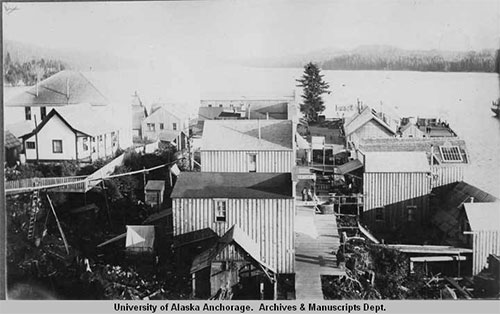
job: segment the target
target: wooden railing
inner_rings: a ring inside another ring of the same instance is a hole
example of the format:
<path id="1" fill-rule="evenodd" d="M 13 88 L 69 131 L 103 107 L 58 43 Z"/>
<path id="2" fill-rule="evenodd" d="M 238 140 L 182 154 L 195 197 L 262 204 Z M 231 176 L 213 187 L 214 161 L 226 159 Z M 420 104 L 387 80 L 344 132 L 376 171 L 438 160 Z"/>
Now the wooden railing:
<path id="1" fill-rule="evenodd" d="M 41 186 L 60 185 L 58 184 L 70 183 L 67 185 L 63 185 L 52 188 L 53 191 L 78 192 L 85 192 L 88 184 L 85 180 L 86 176 L 73 176 L 71 177 L 48 177 L 32 178 L 9 181 L 5 181 L 5 187 L 6 193 L 11 192 L 8 190 L 26 189 L 32 187 Z"/>

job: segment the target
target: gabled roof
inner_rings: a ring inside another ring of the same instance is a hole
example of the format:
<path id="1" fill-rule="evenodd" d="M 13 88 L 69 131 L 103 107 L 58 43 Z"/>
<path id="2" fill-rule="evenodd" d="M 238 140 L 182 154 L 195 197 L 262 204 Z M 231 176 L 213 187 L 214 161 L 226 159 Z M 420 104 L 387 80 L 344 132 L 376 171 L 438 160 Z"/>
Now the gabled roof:
<path id="1" fill-rule="evenodd" d="M 203 107 L 199 107 L 198 115 L 198 119 L 201 121 L 206 120 L 212 120 L 218 117 L 224 110 L 228 110 L 231 108 L 227 107 L 207 107 L 201 106 Z"/>
<path id="2" fill-rule="evenodd" d="M 393 137 L 395 138 L 373 139 L 362 139 L 359 145 L 359 150 L 364 153 L 369 152 L 391 152 L 401 151 L 412 152 L 421 151 L 426 152 L 427 156 L 430 162 L 431 145 L 432 147 L 432 151 L 434 156 L 439 163 L 442 163 L 443 161 L 439 147 L 444 146 L 458 146 L 462 157 L 462 161 L 452 162 L 453 163 L 461 163 L 465 164 L 469 163 L 468 155 L 465 141 L 459 138 L 455 137 L 427 138 L 407 138 Z M 448 165 L 451 162 L 447 162 Z"/>
<path id="3" fill-rule="evenodd" d="M 292 179 L 290 173 L 239 173 L 207 172 L 181 172 L 171 194 L 171 198 L 233 198 L 256 199 L 288 199 L 293 197 L 292 190 Z"/>
<path id="4" fill-rule="evenodd" d="M 4 146 L 9 149 L 12 148 L 22 146 L 22 142 L 8 130 L 5 130 L 4 133 Z"/>
<path id="5" fill-rule="evenodd" d="M 195 257 L 192 264 L 191 273 L 197 272 L 210 266 L 212 262 L 217 256 L 221 252 L 229 245 L 236 245 L 238 249 L 241 249 L 246 255 L 266 269 L 276 272 L 276 271 L 264 262 L 261 257 L 259 245 L 240 228 L 236 225 L 233 225 L 217 242 L 214 246 Z"/>
<path id="6" fill-rule="evenodd" d="M 232 150 L 293 150 L 292 121 L 274 120 L 207 120 L 204 124 L 202 143 L 201 150 Z"/>
<path id="7" fill-rule="evenodd" d="M 430 172 L 430 167 L 425 152 L 369 152 L 365 154 L 365 172 L 382 172 L 389 173 L 404 172 Z"/>
<path id="8" fill-rule="evenodd" d="M 376 122 L 384 128 L 391 134 L 396 134 L 395 130 L 392 128 L 375 114 L 374 113 L 371 108 L 367 107 L 362 110 L 362 111 L 351 118 L 351 120 L 344 125 L 345 134 L 347 136 L 353 133 L 367 123 L 372 120 Z"/>
<path id="9" fill-rule="evenodd" d="M 339 169 L 340 174 L 344 175 L 358 169 L 363 167 L 363 166 L 362 162 L 357 159 L 349 161 L 348 162 L 342 165 L 338 166 L 338 171 Z"/>
<path id="10" fill-rule="evenodd" d="M 500 202 L 479 203 L 475 202 L 473 203 L 464 203 L 465 211 L 472 231 L 489 230 L 493 230 L 500 231 Z"/>
<path id="11" fill-rule="evenodd" d="M 146 185 L 145 188 L 145 190 L 163 190 L 165 187 L 165 181 L 163 180 L 149 180 Z"/>
<path id="12" fill-rule="evenodd" d="M 173 142 L 182 132 L 183 131 L 177 130 L 178 131 L 168 130 L 164 130 L 159 133 L 158 138 L 160 141 L 169 142 Z"/>
<path id="13" fill-rule="evenodd" d="M 39 83 L 38 86 L 34 86 L 27 90 L 9 99 L 6 104 L 8 106 L 64 106 L 74 104 L 88 103 L 97 106 L 107 105 L 109 101 L 94 85 L 91 81 L 80 72 L 65 70 L 55 74 Z"/>
<path id="14" fill-rule="evenodd" d="M 37 127 L 31 132 L 22 136 L 24 138 L 28 138 L 34 135 L 40 131 L 53 117 L 58 117 L 70 130 L 76 134 L 85 135 L 90 136 L 90 135 L 76 129 L 59 113 L 54 109 L 52 109 Z"/>

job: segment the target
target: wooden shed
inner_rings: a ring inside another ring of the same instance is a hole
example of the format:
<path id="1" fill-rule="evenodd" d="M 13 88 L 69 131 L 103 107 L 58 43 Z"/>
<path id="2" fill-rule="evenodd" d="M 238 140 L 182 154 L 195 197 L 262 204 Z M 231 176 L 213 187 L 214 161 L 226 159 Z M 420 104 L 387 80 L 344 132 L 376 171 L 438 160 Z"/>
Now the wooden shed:
<path id="1" fill-rule="evenodd" d="M 500 255 L 500 202 L 481 203 L 464 203 L 465 212 L 468 222 L 468 229 L 471 231 L 466 231 L 466 233 L 471 234 L 472 239 L 473 259 L 473 275 L 478 274 L 483 268 L 487 266 L 487 259 L 490 254 L 496 255 Z"/>
<path id="2" fill-rule="evenodd" d="M 231 294 L 237 294 L 241 291 L 244 294 L 252 296 L 259 295 L 262 286 L 271 284 L 276 287 L 275 292 L 277 288 L 276 271 L 262 260 L 259 244 L 249 237 L 249 235 L 236 225 L 233 225 L 214 245 L 197 256 L 194 260 L 191 268 L 193 295 L 199 297 L 214 296 L 220 291 L 225 291 L 229 290 Z"/>
<path id="3" fill-rule="evenodd" d="M 397 226 L 404 222 L 419 223 L 428 218 L 429 196 L 431 190 L 430 181 L 430 167 L 424 152 L 371 152 L 364 155 L 363 191 L 365 198 L 364 206 L 363 221 L 369 223 L 374 230 Z"/>
<path id="4" fill-rule="evenodd" d="M 237 226 L 259 245 L 259 253 L 263 262 L 267 264 L 279 274 L 294 274 L 294 224 L 295 216 L 294 197 L 291 173 L 193 173 L 183 172 L 179 176 L 171 195 L 173 204 L 174 237 L 206 228 L 212 229 L 219 236 L 223 236 L 233 225 Z"/>
<path id="5" fill-rule="evenodd" d="M 161 180 L 149 180 L 146 185 L 144 190 L 145 192 L 145 203 L 151 206 L 160 206 L 163 202 L 163 198 L 165 190 L 165 181 Z"/>
<path id="6" fill-rule="evenodd" d="M 362 158 L 364 153 L 371 152 L 425 152 L 429 164 L 431 168 L 432 178 L 432 188 L 446 185 L 452 183 L 463 181 L 465 171 L 469 163 L 469 157 L 465 141 L 457 137 L 438 137 L 434 138 L 399 138 L 377 139 L 365 139 L 360 142 L 358 158 Z"/>
<path id="7" fill-rule="evenodd" d="M 344 132 L 348 146 L 352 149 L 358 148 L 360 141 L 369 138 L 390 138 L 396 136 L 396 129 L 390 125 L 388 119 L 378 114 L 372 109 L 366 106 L 364 109 L 347 120 L 344 124 Z"/>
<path id="8" fill-rule="evenodd" d="M 209 120 L 204 122 L 204 128 L 201 149 L 201 168 L 203 172 L 261 172 L 278 173 L 291 172 L 296 162 L 294 139 L 294 129 L 292 121 L 274 120 Z"/>

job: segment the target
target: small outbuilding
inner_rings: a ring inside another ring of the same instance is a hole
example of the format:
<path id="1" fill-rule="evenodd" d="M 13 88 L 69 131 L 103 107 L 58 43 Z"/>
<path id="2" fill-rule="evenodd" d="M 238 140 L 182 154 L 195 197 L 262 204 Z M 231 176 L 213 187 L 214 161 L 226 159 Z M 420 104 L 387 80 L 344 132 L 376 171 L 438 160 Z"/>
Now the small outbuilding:
<path id="1" fill-rule="evenodd" d="M 165 181 L 161 180 L 149 180 L 146 185 L 145 188 L 145 203 L 151 206 L 160 206 L 163 202 L 163 197 L 165 190 Z"/>

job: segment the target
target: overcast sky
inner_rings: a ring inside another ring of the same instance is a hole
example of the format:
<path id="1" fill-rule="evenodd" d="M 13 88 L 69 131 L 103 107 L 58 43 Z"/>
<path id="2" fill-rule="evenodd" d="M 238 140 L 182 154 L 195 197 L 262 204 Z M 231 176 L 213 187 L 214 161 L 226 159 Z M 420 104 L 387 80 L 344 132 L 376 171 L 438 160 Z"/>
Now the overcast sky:
<path id="1" fill-rule="evenodd" d="M 353 48 L 360 45 L 384 44 L 410 49 L 474 50 L 500 47 L 500 1 L 495 0 L 471 1 L 447 0 L 377 1 L 303 1 L 219 1 L 75 3 L 8 3 L 3 5 L 20 9 L 9 14 L 3 13 L 4 38 L 55 48 L 66 48 L 82 50 L 100 50 L 125 57 L 144 58 L 188 58 L 202 62 L 215 59 L 235 59 L 289 55 L 330 48 Z"/>

